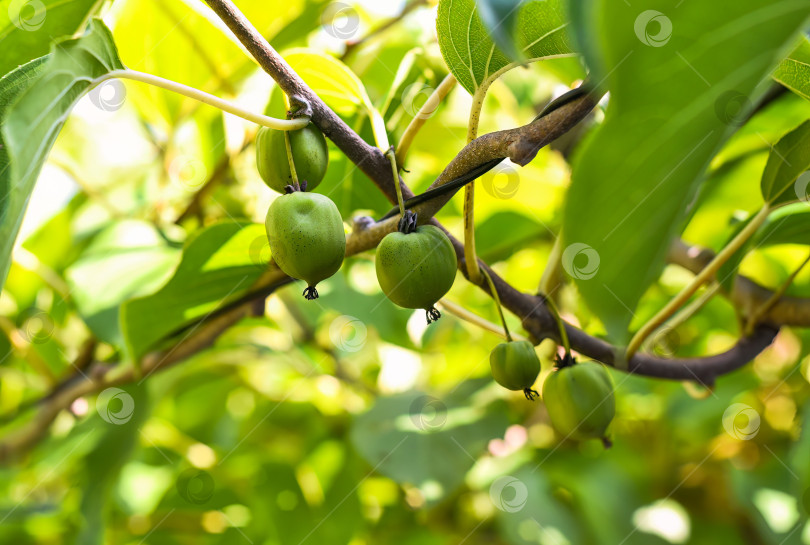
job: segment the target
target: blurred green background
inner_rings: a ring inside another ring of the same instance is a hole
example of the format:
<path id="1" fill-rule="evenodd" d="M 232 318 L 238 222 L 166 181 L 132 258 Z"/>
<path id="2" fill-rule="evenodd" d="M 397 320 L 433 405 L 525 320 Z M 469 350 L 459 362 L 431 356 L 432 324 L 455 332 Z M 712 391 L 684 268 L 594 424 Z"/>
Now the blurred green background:
<path id="1" fill-rule="evenodd" d="M 614 447 L 605 451 L 598 441 L 575 443 L 554 434 L 541 401 L 533 403 L 492 383 L 487 357 L 500 338 L 444 311 L 444 318 L 427 329 L 423 313 L 396 308 L 379 292 L 371 253 L 351 257 L 337 275 L 320 285 L 317 303 L 302 300 L 298 283 L 279 289 L 256 316 L 244 319 L 191 359 L 117 390 L 78 399 L 55 419 L 44 439 L 23 458 L 0 469 L 0 543 L 40 543 L 417 544 L 810 544 L 810 384 L 810 333 L 784 328 L 772 346 L 742 370 L 721 378 L 714 392 L 612 372 L 617 388 L 617 416 L 611 428 Z M 168 320 L 149 297 L 170 280 L 184 252 L 210 264 L 229 241 L 249 252 L 235 266 L 257 277 L 269 255 L 260 224 L 275 194 L 262 183 L 255 168 L 252 124 L 156 88 L 128 82 L 108 84 L 79 103 L 65 125 L 34 192 L 0 303 L 0 435 L 13 431 L 32 417 L 31 404 L 48 393 L 54 382 L 79 373 L 72 363 L 91 347 L 96 361 L 116 363 L 138 348 L 126 345 L 118 314 L 122 303 L 143 296 L 132 308 L 141 322 Z M 405 2 L 239 1 L 238 5 L 280 52 L 301 46 L 339 57 L 361 80 L 373 102 L 384 115 L 393 144 L 447 71 L 435 40 L 435 4 L 417 3 L 394 25 L 353 47 L 345 47 L 404 11 Z M 192 85 L 252 109 L 284 115 L 280 95 L 201 2 L 190 0 L 118 0 L 103 10 L 126 66 Z M 559 228 L 570 173 L 566 156 L 574 139 L 542 150 L 527 167 L 507 165 L 480 180 L 476 209 L 478 254 L 520 291 L 535 291 Z M 734 230 L 741 214 L 759 206 L 759 179 L 771 142 L 795 121 L 810 117 L 810 104 L 788 93 L 764 109 L 718 155 L 683 238 L 718 250 Z M 556 59 L 511 72 L 491 86 L 483 112 L 480 134 L 525 124 L 549 101 L 585 76 L 577 59 Z M 404 179 L 416 193 L 425 189 L 464 145 L 471 96 L 457 87 L 426 124 L 409 153 Z M 729 302 L 717 297 L 652 348 L 663 356 L 715 353 L 733 345 L 740 328 Z M 356 215 L 380 216 L 391 208 L 372 183 L 330 144 L 330 170 L 318 190 L 334 200 L 348 223 Z M 743 261 L 743 272 L 766 286 L 779 286 L 806 255 L 799 246 L 781 244 L 755 250 Z M 643 299 L 635 321 L 646 320 L 691 278 L 687 272 L 670 266 Z M 492 322 L 498 321 L 493 301 L 459 277 L 447 299 Z M 559 295 L 564 317 L 596 335 L 605 333 L 569 287 Z M 373 144 L 368 118 L 355 102 L 323 96 L 352 127 Z M 460 196 L 437 215 L 456 236 L 461 235 Z M 810 270 L 804 270 L 787 293 L 810 296 Z M 541 344 L 541 381 L 551 369 L 555 346 Z M 601 109 L 592 115 L 583 131 L 602 120 Z M 238 288 L 224 280 L 222 298 Z M 521 331 L 517 318 L 507 317 L 513 331 Z"/>

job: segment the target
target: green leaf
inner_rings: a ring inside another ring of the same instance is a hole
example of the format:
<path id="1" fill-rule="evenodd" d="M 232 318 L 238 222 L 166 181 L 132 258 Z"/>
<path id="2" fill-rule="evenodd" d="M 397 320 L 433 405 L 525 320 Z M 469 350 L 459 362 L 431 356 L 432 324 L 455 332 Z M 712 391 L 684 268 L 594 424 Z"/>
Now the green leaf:
<path id="1" fill-rule="evenodd" d="M 810 174 L 803 175 L 810 167 L 810 121 L 806 121 L 780 139 L 772 149 L 769 155 L 761 181 L 761 189 L 763 197 L 772 207 L 808 198 L 808 184 L 810 184 Z"/>
<path id="2" fill-rule="evenodd" d="M 95 79 L 115 69 L 123 69 L 110 33 L 100 20 L 92 20 L 84 36 L 55 44 L 45 63 L 34 68 L 38 74 L 35 85 L 30 85 L 31 69 L 18 74 L 10 90 L 0 88 L 0 97 L 17 93 L 17 98 L 5 111 L 5 118 L 1 128 L 3 141 L 7 149 L 8 159 L 0 158 L 0 198 L 3 208 L 0 229 L 0 281 L 4 281 L 8 270 L 10 256 L 30 195 L 43 164 L 69 112 L 81 96 L 89 90 Z M 0 99 L 0 108 L 6 103 L 5 99 Z M 25 79 L 26 87 L 20 85 Z"/>
<path id="3" fill-rule="evenodd" d="M 51 41 L 55 38 L 73 35 L 96 9 L 101 4 L 96 0 L 40 0 L 33 2 L 22 0 L 0 0 L 0 13 L 8 15 L 8 21 L 0 24 L 0 50 L 4 51 L 0 59 L 0 75 L 4 75 L 22 64 L 48 53 Z"/>
<path id="4" fill-rule="evenodd" d="M 490 37 L 499 49 L 507 55 L 511 60 L 519 60 L 522 56 L 514 39 L 519 10 L 524 0 L 476 0 L 476 4 L 480 18 L 487 29 Z"/>
<path id="5" fill-rule="evenodd" d="M 358 107 L 362 107 L 371 120 L 377 145 L 384 150 L 388 150 L 389 146 L 383 118 L 371 101 L 363 84 L 350 68 L 336 58 L 316 51 L 303 48 L 297 48 L 284 53 L 284 57 L 296 73 L 307 83 L 309 87 L 335 111 L 345 116 L 356 112 Z"/>
<path id="6" fill-rule="evenodd" d="M 478 253 L 484 261 L 491 262 L 506 259 L 530 243 L 537 242 L 540 235 L 547 232 L 540 223 L 528 216 L 514 211 L 500 211 L 487 218 L 477 227 L 476 244 Z"/>
<path id="7" fill-rule="evenodd" d="M 739 123 L 739 114 L 749 109 L 757 84 L 763 81 L 810 12 L 805 3 L 785 0 L 764 5 L 757 0 L 722 3 L 679 4 L 679 0 L 633 2 L 631 6 L 606 0 L 583 0 L 578 8 L 581 16 L 577 36 L 586 36 L 590 44 L 584 48 L 593 79 L 611 91 L 604 123 L 583 146 L 574 162 L 571 186 L 566 204 L 563 226 L 566 247 L 573 248 L 571 258 L 584 255 L 599 267 L 582 275 L 578 264 L 568 266 L 586 303 L 604 324 L 610 336 L 617 342 L 626 339 L 627 328 L 641 297 L 661 271 L 670 240 L 677 235 L 709 159 Z"/>
<path id="8" fill-rule="evenodd" d="M 269 261 L 269 248 L 263 224 L 225 222 L 210 226 L 200 231 L 186 243 L 180 263 L 170 280 L 159 291 L 144 297 L 130 300 L 121 306 L 120 322 L 129 357 L 136 361 L 161 340 L 175 333 L 184 326 L 203 318 L 223 305 L 244 295 L 252 285 L 266 269 Z"/>
<path id="9" fill-rule="evenodd" d="M 466 473 L 472 467 L 475 458 L 483 453 L 489 440 L 502 436 L 508 424 L 502 405 L 494 404 L 483 407 L 473 405 L 475 389 L 481 386 L 480 382 L 466 382 L 449 396 L 440 399 L 415 391 L 379 398 L 369 411 L 357 417 L 350 434 L 355 448 L 377 471 L 400 483 L 407 483 L 420 488 L 428 504 L 435 504 L 462 484 Z"/>
<path id="10" fill-rule="evenodd" d="M 18 68 L 0 79 L 0 223 L 0 235 L 7 237 L 12 236 L 11 241 L 4 237 L 0 245 L 0 287 L 2 287 L 9 272 L 11 248 L 13 247 L 13 237 L 20 225 L 14 227 L 10 224 L 16 218 L 9 218 L 7 212 L 14 204 L 24 208 L 25 202 L 19 204 L 14 198 L 17 192 L 12 191 L 11 169 L 8 148 L 5 144 L 2 128 L 8 113 L 9 107 L 17 97 L 29 88 L 42 71 L 47 57 L 40 57 Z M 24 198 L 27 199 L 29 193 L 25 193 Z M 22 210 L 19 219 L 21 221 Z"/>
<path id="11" fill-rule="evenodd" d="M 464 88 L 473 95 L 480 86 L 486 88 L 500 73 L 510 65 L 510 60 L 494 43 L 477 13 L 475 0 L 440 0 L 437 18 L 437 32 L 441 53 L 449 69 Z M 519 54 L 530 60 L 571 55 L 573 51 L 566 29 L 568 25 L 561 0 L 532 0 L 523 3 L 516 16 L 514 39 Z"/>
<path id="12" fill-rule="evenodd" d="M 170 246 L 151 223 L 134 220 L 125 220 L 113 224 L 95 238 L 76 262 L 67 269 L 66 276 L 74 301 L 85 322 L 100 340 L 115 345 L 121 345 L 123 340 L 119 325 L 119 306 L 129 299 L 148 294 L 160 287 L 166 281 L 179 260 L 180 251 Z"/>
<path id="13" fill-rule="evenodd" d="M 772 77 L 777 81 L 798 95 L 810 101 L 810 39 L 803 36 L 798 46 L 784 59 L 779 64 L 775 70 Z"/>

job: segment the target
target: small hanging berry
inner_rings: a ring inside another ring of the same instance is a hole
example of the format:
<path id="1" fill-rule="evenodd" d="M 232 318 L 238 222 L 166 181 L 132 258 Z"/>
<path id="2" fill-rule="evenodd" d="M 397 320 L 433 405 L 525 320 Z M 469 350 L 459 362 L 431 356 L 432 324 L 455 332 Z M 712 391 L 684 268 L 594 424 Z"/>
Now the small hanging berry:
<path id="1" fill-rule="evenodd" d="M 376 257 L 376 272 L 379 284 L 387 297 L 398 306 L 414 309 L 425 309 L 428 323 L 437 320 L 441 315 L 434 305 L 449 291 L 454 282 L 457 264 L 455 251 L 448 237 L 437 227 L 430 225 L 417 226 L 417 215 L 407 210 L 399 222 L 399 230 L 385 236 L 378 246 Z"/>
<path id="2" fill-rule="evenodd" d="M 303 294 L 306 299 L 311 300 L 318 298 L 317 283 L 331 276 L 339 270 L 344 259 L 346 248 L 345 232 L 341 216 L 335 204 L 327 197 L 321 194 L 305 192 L 307 185 L 306 180 L 300 187 L 297 183 L 286 186 L 286 194 L 279 197 L 269 207 L 265 223 L 272 258 L 283 272 L 291 277 L 304 280 L 308 285 Z"/>

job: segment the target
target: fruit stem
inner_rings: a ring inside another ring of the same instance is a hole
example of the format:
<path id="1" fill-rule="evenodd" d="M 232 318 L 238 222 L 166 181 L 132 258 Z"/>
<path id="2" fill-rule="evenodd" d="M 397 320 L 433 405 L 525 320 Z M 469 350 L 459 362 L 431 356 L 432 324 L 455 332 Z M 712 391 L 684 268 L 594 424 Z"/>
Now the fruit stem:
<path id="1" fill-rule="evenodd" d="M 404 217 L 405 213 L 405 208 L 403 200 L 401 187 L 399 182 L 399 178 L 396 155 L 392 145 L 385 153 L 389 160 L 391 166 L 393 183 L 395 188 L 398 206 L 400 215 Z"/>
<path id="2" fill-rule="evenodd" d="M 698 273 L 689 284 L 685 287 L 663 308 L 645 324 L 639 330 L 632 338 L 626 350 L 625 361 L 629 361 L 643 343 L 645 339 L 675 313 L 700 287 L 711 279 L 725 262 L 734 255 L 757 230 L 763 224 L 771 210 L 769 205 L 765 204 L 746 226 L 718 253 L 711 262 Z"/>
<path id="3" fill-rule="evenodd" d="M 505 336 L 508 342 L 512 342 L 513 339 L 508 329 L 498 292 L 490 276 L 486 270 L 482 269 L 481 271 L 488 284 L 497 308 L 504 331 Z"/>
<path id="4" fill-rule="evenodd" d="M 435 111 L 438 107 L 439 103 L 445 98 L 454 87 L 457 81 L 452 74 L 448 74 L 431 94 L 413 118 L 403 133 L 397 145 L 397 159 L 400 165 L 403 165 L 410 147 L 416 135 L 428 119 Z"/>
<path id="5" fill-rule="evenodd" d="M 481 274 L 477 259 L 475 247 L 474 218 L 475 181 L 465 187 L 464 216 L 464 252 L 468 275 L 472 283 L 479 283 Z M 473 101 L 468 124 L 467 143 L 472 142 L 477 136 L 481 112 L 488 87 L 488 85 L 483 85 L 477 88 L 473 96 Z"/>
<path id="6" fill-rule="evenodd" d="M 545 295 L 541 295 L 541 296 L 551 312 L 554 318 L 559 330 L 561 342 L 564 348 L 566 355 L 570 354 L 570 344 L 565 325 L 553 300 L 549 297 Z"/>
<path id="7" fill-rule="evenodd" d="M 309 117 L 304 117 L 288 120 L 273 118 L 247 110 L 235 104 L 195 88 L 157 76 L 129 69 L 111 71 L 92 81 L 91 88 L 111 79 L 128 79 L 145 83 L 171 91 L 207 104 L 226 112 L 263 126 L 283 131 L 298 130 L 309 124 Z"/>
<path id="8" fill-rule="evenodd" d="M 289 132 L 285 132 L 284 136 L 286 152 L 292 180 L 294 185 L 298 185 L 299 183 L 297 173 L 295 166 L 294 161 L 291 145 Z"/>

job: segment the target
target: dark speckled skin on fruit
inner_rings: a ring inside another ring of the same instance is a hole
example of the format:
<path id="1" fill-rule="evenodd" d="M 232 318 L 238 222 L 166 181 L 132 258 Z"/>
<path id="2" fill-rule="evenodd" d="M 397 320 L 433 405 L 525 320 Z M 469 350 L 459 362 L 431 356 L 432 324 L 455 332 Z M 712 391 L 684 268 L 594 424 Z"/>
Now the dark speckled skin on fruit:
<path id="1" fill-rule="evenodd" d="M 311 191 L 321 182 L 325 175 L 328 165 L 328 149 L 324 136 L 317 128 L 310 124 L 302 129 L 289 132 L 292 153 L 298 180 L 307 182 L 307 189 Z M 258 130 L 255 141 L 257 168 L 264 182 L 272 189 L 280 193 L 285 193 L 285 187 L 293 182 L 288 160 L 284 135 L 284 131 L 263 127 Z"/>
<path id="2" fill-rule="evenodd" d="M 340 213 L 334 203 L 324 195 L 298 191 L 278 197 L 270 206 L 266 218 L 265 224 L 273 259 L 284 273 L 294 278 L 305 280 L 309 287 L 314 287 L 319 282 L 331 276 L 338 271 L 344 259 L 346 247 L 345 231 Z"/>
<path id="3" fill-rule="evenodd" d="M 451 242 L 441 230 L 431 225 L 424 225 L 417 228 L 414 232 L 407 234 L 396 232 L 386 235 L 378 246 L 376 256 L 376 270 L 378 281 L 383 291 L 390 300 L 401 307 L 415 309 L 429 309 L 450 290 L 454 282 L 457 265 L 456 255 Z"/>

